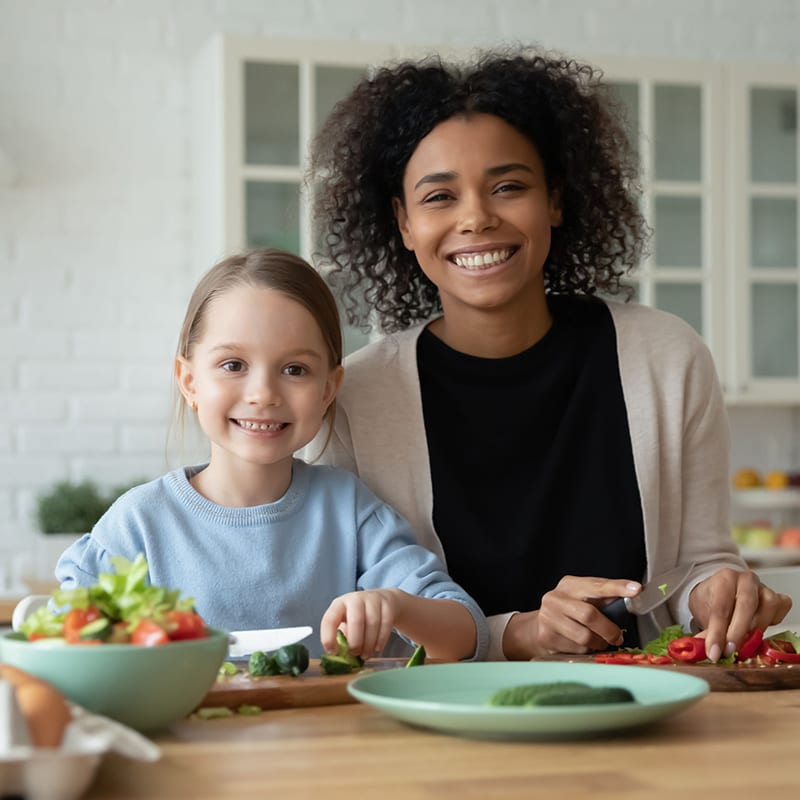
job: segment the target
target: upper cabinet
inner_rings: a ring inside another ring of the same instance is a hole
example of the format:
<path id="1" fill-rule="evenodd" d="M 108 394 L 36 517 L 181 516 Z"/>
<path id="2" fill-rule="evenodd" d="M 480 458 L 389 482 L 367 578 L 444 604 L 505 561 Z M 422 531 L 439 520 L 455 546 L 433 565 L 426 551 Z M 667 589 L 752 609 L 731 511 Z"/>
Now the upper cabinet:
<path id="1" fill-rule="evenodd" d="M 728 403 L 800 403 L 800 276 L 798 232 L 800 225 L 800 161 L 797 122 L 800 69 L 792 66 L 764 69 L 706 63 L 588 58 L 603 69 L 614 96 L 625 109 L 629 131 L 641 161 L 643 180 L 642 206 L 653 232 L 648 255 L 633 277 L 638 301 L 677 314 L 694 327 L 711 347 Z M 302 185 L 309 143 L 332 108 L 373 65 L 416 52 L 397 47 L 325 42 L 296 42 L 219 36 L 199 54 L 194 70 L 193 131 L 196 217 L 195 264 L 199 272 L 225 254 L 253 246 L 281 247 L 311 259 L 321 235 L 309 214 L 309 187 Z M 345 346 L 348 353 L 368 341 L 366 333 L 345 324 Z"/>
<path id="2" fill-rule="evenodd" d="M 730 89 L 731 124 L 731 161 L 732 190 L 729 195 L 728 212 L 735 265 L 729 285 L 729 302 L 736 312 L 729 317 L 729 337 L 737 339 L 737 351 L 731 367 L 735 377 L 734 396 L 745 401 L 768 400 L 791 403 L 800 403 L 800 262 L 797 254 L 800 200 L 800 154 L 797 127 L 800 72 L 796 67 L 783 69 L 733 70 Z"/>

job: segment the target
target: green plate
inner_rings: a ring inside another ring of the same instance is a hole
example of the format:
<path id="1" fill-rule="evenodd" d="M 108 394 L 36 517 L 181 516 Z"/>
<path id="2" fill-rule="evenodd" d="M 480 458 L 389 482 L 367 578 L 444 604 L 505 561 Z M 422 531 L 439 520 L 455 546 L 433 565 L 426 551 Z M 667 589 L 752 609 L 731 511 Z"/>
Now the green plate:
<path id="1" fill-rule="evenodd" d="M 484 662 L 430 665 L 360 675 L 349 684 L 348 690 L 356 698 L 404 722 L 452 734 L 483 738 L 536 738 L 582 736 L 643 725 L 671 715 L 697 702 L 710 691 L 707 682 L 694 676 L 632 666 L 596 664 L 510 662 Z M 631 691 L 638 702 L 587 706 L 533 707 L 494 707 L 487 704 L 489 696 L 497 689 L 519 685 L 555 681 L 581 681 L 593 686 L 620 686 Z"/>

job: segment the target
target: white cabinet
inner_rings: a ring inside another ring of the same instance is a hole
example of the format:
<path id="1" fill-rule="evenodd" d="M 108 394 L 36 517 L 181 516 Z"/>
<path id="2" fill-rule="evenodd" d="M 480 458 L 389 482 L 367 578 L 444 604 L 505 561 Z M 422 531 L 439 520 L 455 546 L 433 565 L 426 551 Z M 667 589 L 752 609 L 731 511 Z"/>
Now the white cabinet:
<path id="1" fill-rule="evenodd" d="M 700 331 L 713 353 L 728 402 L 800 404 L 800 270 L 798 256 L 800 193 L 797 117 L 800 70 L 795 66 L 760 69 L 724 64 L 588 58 L 603 69 L 617 97 L 627 109 L 631 135 L 636 142 L 643 169 L 643 209 L 654 233 L 648 257 L 634 276 L 639 301 L 676 313 Z M 254 246 L 278 246 L 310 258 L 320 235 L 309 216 L 308 189 L 302 182 L 309 142 L 335 103 L 372 65 L 416 52 L 399 47 L 218 36 L 198 56 L 193 74 L 195 119 L 192 132 L 197 205 L 195 263 L 198 274 L 224 254 Z M 368 340 L 361 331 L 344 326 L 347 352 Z"/>

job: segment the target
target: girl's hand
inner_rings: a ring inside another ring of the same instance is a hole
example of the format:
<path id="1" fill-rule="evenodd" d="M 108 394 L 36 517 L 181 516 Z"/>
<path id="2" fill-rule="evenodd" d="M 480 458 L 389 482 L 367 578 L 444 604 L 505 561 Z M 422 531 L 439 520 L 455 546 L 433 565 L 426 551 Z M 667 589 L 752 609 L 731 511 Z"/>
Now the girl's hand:
<path id="1" fill-rule="evenodd" d="M 403 593 L 396 589 L 378 589 L 352 592 L 342 595 L 333 601 L 323 616 L 320 627 L 320 636 L 323 647 L 329 652 L 336 652 L 336 630 L 341 627 L 346 635 L 351 654 L 367 659 L 382 651 L 385 647 L 393 630 L 399 612 Z"/>
<path id="2" fill-rule="evenodd" d="M 764 585 L 753 571 L 740 571 L 725 567 L 693 587 L 689 600 L 689 606 L 695 620 L 704 629 L 702 634 L 706 640 L 706 650 L 710 660 L 715 661 L 736 651 L 749 631 L 756 628 L 762 631 L 771 625 L 778 624 L 792 607 L 792 600 L 788 596 L 774 591 Z"/>
<path id="3" fill-rule="evenodd" d="M 557 653 L 583 654 L 621 644 L 624 635 L 619 627 L 600 612 L 599 608 L 618 597 L 633 597 L 641 592 L 641 584 L 628 580 L 565 576 L 553 590 L 543 595 L 540 610 L 516 615 L 509 620 L 503 639 L 504 655 L 509 659 L 525 659 Z"/>

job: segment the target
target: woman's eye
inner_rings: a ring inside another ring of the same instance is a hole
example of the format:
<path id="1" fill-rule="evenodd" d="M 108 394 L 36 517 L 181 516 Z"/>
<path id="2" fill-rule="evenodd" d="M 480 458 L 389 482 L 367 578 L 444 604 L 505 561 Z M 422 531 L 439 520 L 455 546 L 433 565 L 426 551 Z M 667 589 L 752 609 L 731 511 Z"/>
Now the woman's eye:
<path id="1" fill-rule="evenodd" d="M 495 191 L 499 193 L 514 192 L 523 190 L 524 187 L 518 184 L 500 184 Z"/>
<path id="2" fill-rule="evenodd" d="M 299 365 L 290 365 L 284 368 L 284 373 L 291 376 L 298 377 L 305 375 L 307 371 L 303 366 Z"/>
<path id="3" fill-rule="evenodd" d="M 227 361 L 221 364 L 221 368 L 225 371 L 232 372 L 239 372 L 244 369 L 244 365 L 239 361 Z"/>
<path id="4" fill-rule="evenodd" d="M 443 202 L 451 199 L 450 194 L 443 192 L 438 192 L 438 193 L 430 195 L 425 198 L 423 202 L 426 203 L 430 203 Z"/>

